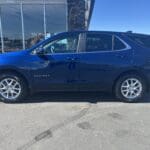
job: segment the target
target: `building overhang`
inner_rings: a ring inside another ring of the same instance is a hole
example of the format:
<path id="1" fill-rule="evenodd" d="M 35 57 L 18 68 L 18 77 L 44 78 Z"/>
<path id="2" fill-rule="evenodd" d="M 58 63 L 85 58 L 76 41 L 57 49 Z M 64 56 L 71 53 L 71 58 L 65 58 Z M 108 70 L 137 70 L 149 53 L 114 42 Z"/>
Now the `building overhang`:
<path id="1" fill-rule="evenodd" d="M 18 4 L 22 3 L 27 4 L 25 3 L 29 4 L 32 3 L 32 4 L 36 3 L 34 4 L 41 4 L 45 3 L 50 4 L 65 4 L 63 3 L 67 4 L 67 0 L 0 0 L 0 4 L 4 4 L 9 3 L 13 4 L 14 2 L 14 4 L 18 3 Z"/>

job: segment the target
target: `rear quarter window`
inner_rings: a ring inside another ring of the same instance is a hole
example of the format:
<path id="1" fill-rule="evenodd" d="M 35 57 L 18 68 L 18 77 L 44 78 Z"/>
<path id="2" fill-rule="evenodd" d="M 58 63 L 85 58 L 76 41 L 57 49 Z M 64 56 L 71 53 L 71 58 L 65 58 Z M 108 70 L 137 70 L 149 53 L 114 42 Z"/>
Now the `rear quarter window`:
<path id="1" fill-rule="evenodd" d="M 114 45 L 113 50 L 121 50 L 126 48 L 126 46 L 122 41 L 121 42 L 119 38 L 118 40 L 118 38 L 114 36 L 114 43 L 113 47 Z"/>
<path id="2" fill-rule="evenodd" d="M 138 44 L 139 44 L 144 47 L 149 48 L 150 48 L 150 36 L 148 35 L 127 35 L 129 38 Z"/>

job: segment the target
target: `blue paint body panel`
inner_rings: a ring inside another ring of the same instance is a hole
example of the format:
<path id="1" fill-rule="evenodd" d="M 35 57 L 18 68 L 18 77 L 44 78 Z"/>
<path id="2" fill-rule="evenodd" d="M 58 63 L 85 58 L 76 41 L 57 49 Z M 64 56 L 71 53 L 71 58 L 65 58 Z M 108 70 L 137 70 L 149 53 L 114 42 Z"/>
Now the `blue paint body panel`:
<path id="1" fill-rule="evenodd" d="M 103 33 L 107 33 L 115 35 L 125 41 L 131 48 L 124 50 L 113 51 L 85 52 L 68 53 L 54 54 L 40 56 L 32 52 L 42 45 L 50 41 L 56 40 L 62 36 L 70 34 L 75 34 L 72 32 L 70 33 L 62 33 L 55 36 L 47 40 L 41 42 L 30 49 L 17 52 L 6 53 L 0 55 L 0 74 L 4 71 L 15 71 L 23 76 L 28 82 L 30 88 L 33 92 L 42 91 L 112 91 L 114 83 L 119 76 L 127 72 L 131 71 L 135 71 L 140 73 L 144 77 L 148 84 L 150 83 L 150 49 L 142 47 L 131 40 L 127 37 L 125 33 L 111 32 L 101 32 Z M 97 32 L 84 31 L 74 32 L 80 34 L 93 33 Z"/>

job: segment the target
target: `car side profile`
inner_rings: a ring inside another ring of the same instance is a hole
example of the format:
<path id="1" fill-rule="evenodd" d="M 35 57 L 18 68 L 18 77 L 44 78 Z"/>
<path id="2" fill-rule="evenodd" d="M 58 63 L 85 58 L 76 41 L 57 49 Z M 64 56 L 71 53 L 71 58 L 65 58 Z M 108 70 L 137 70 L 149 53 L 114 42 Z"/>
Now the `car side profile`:
<path id="1" fill-rule="evenodd" d="M 77 31 L 75 32 L 69 32 L 61 33 L 41 42 L 29 49 L 16 52 L 6 53 L 0 55 L 0 99 L 4 102 L 15 102 L 21 100 L 30 93 L 33 93 L 41 91 L 106 91 L 113 92 L 116 96 L 119 99 L 126 102 L 135 102 L 141 99 L 149 89 L 150 81 L 150 35 L 128 33 L 116 32 L 82 31 Z"/>

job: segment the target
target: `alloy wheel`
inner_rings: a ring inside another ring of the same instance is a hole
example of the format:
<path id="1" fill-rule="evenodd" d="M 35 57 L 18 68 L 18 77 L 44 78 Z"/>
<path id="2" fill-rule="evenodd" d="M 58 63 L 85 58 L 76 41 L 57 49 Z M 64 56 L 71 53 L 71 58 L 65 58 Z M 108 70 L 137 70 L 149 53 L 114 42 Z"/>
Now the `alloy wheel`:
<path id="1" fill-rule="evenodd" d="M 11 101 L 14 100 L 20 96 L 21 91 L 21 87 L 20 83 L 16 80 L 12 78 L 4 78 L 6 79 L 2 79 L 0 82 L 0 94 L 2 97 Z"/>
<path id="2" fill-rule="evenodd" d="M 129 78 L 127 79 L 122 83 L 121 88 L 121 92 L 124 97 L 128 99 L 135 99 L 141 95 L 143 89 L 142 84 L 138 79 L 134 78 Z"/>

